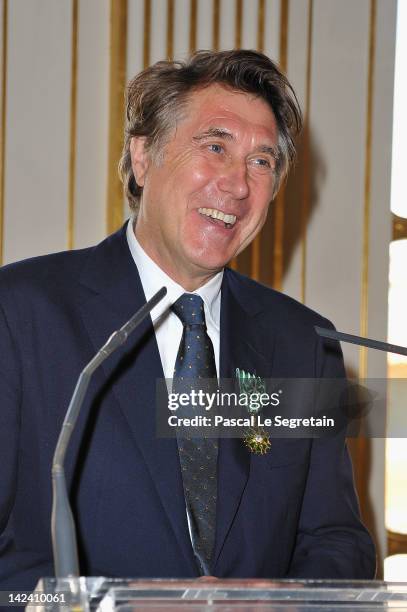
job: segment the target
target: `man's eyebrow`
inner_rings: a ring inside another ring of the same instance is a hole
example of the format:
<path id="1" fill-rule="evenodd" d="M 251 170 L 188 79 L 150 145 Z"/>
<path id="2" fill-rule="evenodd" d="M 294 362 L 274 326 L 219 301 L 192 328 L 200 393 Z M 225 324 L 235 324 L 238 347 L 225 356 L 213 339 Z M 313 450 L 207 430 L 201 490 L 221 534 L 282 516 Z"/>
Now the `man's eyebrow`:
<path id="1" fill-rule="evenodd" d="M 233 135 L 228 131 L 222 128 L 210 127 L 204 132 L 197 135 L 193 137 L 193 141 L 199 141 L 204 140 L 208 138 L 214 137 L 219 138 L 230 140 L 234 139 Z"/>
<path id="2" fill-rule="evenodd" d="M 211 127 L 203 132 L 193 137 L 194 142 L 199 142 L 206 139 L 215 137 L 218 138 L 230 140 L 234 140 L 233 134 L 227 130 L 223 128 Z M 275 147 L 267 145 L 261 145 L 255 149 L 254 153 L 262 153 L 267 154 L 277 160 L 279 158 L 279 154 L 278 147 Z"/>
<path id="3" fill-rule="evenodd" d="M 279 157 L 279 152 L 277 147 L 270 146 L 266 145 L 262 145 L 257 148 L 255 152 L 264 153 L 269 155 L 275 159 L 277 160 Z"/>

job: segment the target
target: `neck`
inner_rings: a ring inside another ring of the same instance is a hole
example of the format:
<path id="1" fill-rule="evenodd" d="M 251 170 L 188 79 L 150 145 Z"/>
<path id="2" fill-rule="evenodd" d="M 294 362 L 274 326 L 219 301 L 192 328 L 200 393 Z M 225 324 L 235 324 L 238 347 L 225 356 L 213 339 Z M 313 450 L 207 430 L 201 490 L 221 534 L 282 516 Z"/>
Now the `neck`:
<path id="1" fill-rule="evenodd" d="M 173 264 L 170 258 L 161 258 L 154 252 L 156 251 L 150 249 L 148 244 L 136 234 L 137 240 L 144 251 L 162 271 L 187 292 L 192 292 L 198 289 L 204 285 L 216 275 L 221 270 L 201 270 L 191 265 L 191 269 L 186 270 Z"/>

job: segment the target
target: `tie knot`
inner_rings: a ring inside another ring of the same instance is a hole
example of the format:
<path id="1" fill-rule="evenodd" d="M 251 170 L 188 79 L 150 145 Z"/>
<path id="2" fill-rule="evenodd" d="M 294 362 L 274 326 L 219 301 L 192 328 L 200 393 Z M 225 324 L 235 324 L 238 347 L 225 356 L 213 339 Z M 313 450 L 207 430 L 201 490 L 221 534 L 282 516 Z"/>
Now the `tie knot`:
<path id="1" fill-rule="evenodd" d="M 171 306 L 172 310 L 179 318 L 184 325 L 205 325 L 205 321 L 204 306 L 202 298 L 198 295 L 185 293 Z"/>

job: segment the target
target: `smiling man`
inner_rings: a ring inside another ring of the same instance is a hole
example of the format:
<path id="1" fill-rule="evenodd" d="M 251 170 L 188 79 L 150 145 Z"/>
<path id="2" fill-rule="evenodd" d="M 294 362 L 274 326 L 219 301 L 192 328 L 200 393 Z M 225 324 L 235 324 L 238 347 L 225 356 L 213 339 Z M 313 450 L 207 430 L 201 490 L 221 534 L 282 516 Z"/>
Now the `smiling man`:
<path id="1" fill-rule="evenodd" d="M 133 216 L 123 228 L 94 248 L 45 256 L 1 269 L 0 328 L 1 339 L 0 368 L 2 468 L 0 474 L 0 587 L 31 590 L 40 576 L 53 574 L 50 534 L 51 497 L 50 468 L 58 433 L 79 372 L 111 333 L 120 326 L 164 284 L 168 290 L 166 297 L 92 381 L 68 458 L 67 478 L 78 531 L 81 571 L 85 575 L 152 577 L 191 577 L 210 575 L 221 577 L 372 578 L 376 569 L 373 542 L 360 520 L 350 461 L 343 434 L 317 439 L 275 439 L 267 455 L 252 454 L 240 439 L 159 439 L 155 434 L 156 380 L 172 377 L 175 389 L 183 377 L 233 378 L 237 367 L 262 378 L 337 378 L 345 375 L 339 346 L 315 336 L 314 325 L 329 327 L 330 323 L 304 306 L 227 268 L 228 262 L 250 244 L 264 224 L 269 206 L 295 157 L 294 138 L 300 127 L 301 115 L 289 82 L 266 56 L 252 51 L 198 52 L 186 62 L 159 62 L 135 77 L 128 87 L 126 135 L 120 171 Z"/>
<path id="2" fill-rule="evenodd" d="M 143 190 L 136 228 L 136 237 L 147 254 L 170 276 L 186 289 L 193 291 L 206 282 L 249 244 L 261 229 L 266 219 L 268 208 L 277 183 L 276 168 L 278 157 L 278 131 L 273 112 L 265 100 L 255 95 L 236 92 L 220 84 L 212 84 L 207 87 L 190 93 L 185 117 L 178 123 L 172 138 L 162 149 L 163 163 L 151 163 L 145 138 L 132 138 L 130 148 L 133 172 L 137 183 Z"/>

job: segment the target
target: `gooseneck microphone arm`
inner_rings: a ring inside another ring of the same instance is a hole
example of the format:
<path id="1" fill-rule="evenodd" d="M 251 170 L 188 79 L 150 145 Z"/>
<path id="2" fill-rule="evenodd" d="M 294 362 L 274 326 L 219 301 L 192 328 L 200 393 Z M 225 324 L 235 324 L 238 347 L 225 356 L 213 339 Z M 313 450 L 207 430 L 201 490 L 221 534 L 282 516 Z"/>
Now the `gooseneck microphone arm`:
<path id="1" fill-rule="evenodd" d="M 335 340 L 354 344 L 374 349 L 383 351 L 407 356 L 407 347 L 395 345 L 380 341 L 358 336 L 316 326 L 314 328 L 319 336 Z"/>
<path id="2" fill-rule="evenodd" d="M 59 577 L 79 576 L 79 564 L 74 520 L 70 506 L 67 491 L 64 467 L 64 461 L 69 442 L 77 420 L 91 378 L 95 370 L 118 348 L 125 343 L 131 333 L 149 314 L 167 293 L 167 289 L 163 286 L 148 302 L 133 315 L 131 319 L 118 330 L 113 333 L 105 344 L 85 367 L 80 375 L 65 417 L 55 450 L 52 466 L 53 500 L 51 525 L 55 575 Z"/>

